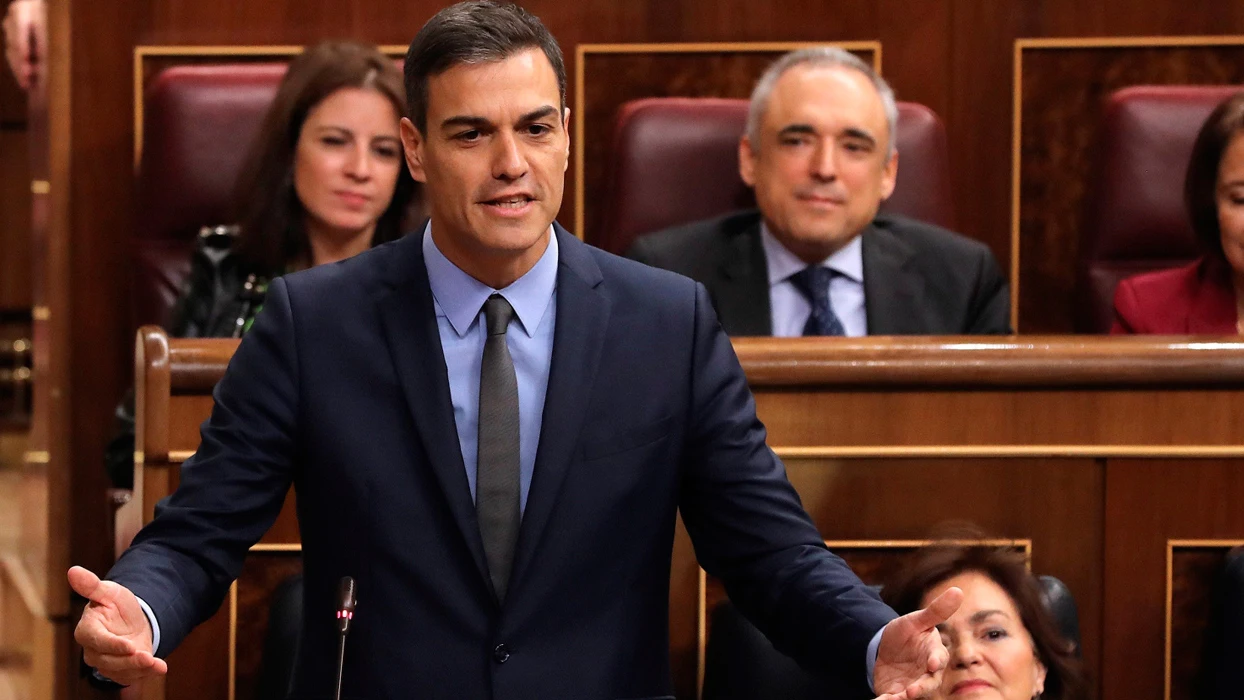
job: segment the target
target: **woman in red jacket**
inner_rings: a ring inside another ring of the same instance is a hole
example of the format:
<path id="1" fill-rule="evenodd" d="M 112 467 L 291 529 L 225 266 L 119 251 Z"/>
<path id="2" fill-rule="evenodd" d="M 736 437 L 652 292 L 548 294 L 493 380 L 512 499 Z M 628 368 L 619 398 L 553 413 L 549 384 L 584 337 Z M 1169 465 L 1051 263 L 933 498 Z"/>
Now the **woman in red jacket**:
<path id="1" fill-rule="evenodd" d="M 1203 125 L 1194 144 L 1185 181 L 1185 201 L 1193 228 L 1205 251 L 1200 259 L 1185 266 L 1136 276 L 1125 280 L 1117 287 L 1114 300 L 1115 319 L 1112 330 L 1113 334 L 1213 334 L 1220 335 L 1244 333 L 1244 151 L 1244 93 L 1239 93 L 1218 105 Z"/>

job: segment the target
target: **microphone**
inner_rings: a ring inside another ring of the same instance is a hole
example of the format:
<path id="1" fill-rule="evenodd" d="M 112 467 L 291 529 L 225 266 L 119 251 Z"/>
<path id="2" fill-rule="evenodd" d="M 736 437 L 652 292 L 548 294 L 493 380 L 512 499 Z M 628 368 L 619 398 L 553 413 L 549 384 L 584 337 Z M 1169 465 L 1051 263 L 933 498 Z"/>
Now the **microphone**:
<path id="1" fill-rule="evenodd" d="M 355 580 L 347 575 L 340 580 L 336 615 L 338 634 L 338 662 L 335 680 L 335 699 L 340 700 L 341 696 L 344 662 L 345 642 L 354 613 L 357 602 Z"/>

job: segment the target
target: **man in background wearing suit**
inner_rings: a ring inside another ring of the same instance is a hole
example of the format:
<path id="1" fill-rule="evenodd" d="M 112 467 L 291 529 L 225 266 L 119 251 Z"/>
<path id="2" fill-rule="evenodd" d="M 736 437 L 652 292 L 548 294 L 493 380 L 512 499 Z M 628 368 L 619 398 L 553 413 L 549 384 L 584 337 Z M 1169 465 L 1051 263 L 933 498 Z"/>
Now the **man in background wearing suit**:
<path id="1" fill-rule="evenodd" d="M 845 697 L 921 697 L 935 690 L 948 657 L 935 628 L 955 610 L 963 595 L 955 588 L 920 612 L 898 619 L 823 543 L 765 439 L 744 375 L 700 284 L 590 248 L 553 222 L 561 204 L 570 146 L 561 50 L 541 22 L 516 6 L 483 2 L 460 3 L 436 14 L 414 39 L 404 64 L 411 119 L 400 125 L 407 164 L 426 189 L 432 219 L 414 235 L 341 262 L 278 278 L 218 387 L 198 452 L 182 466 L 180 484 L 103 581 L 81 567 L 69 571 L 72 587 L 91 601 L 76 630 L 88 664 L 115 681 L 131 682 L 167 671 L 163 657 L 218 607 L 249 550 L 275 520 L 290 484 L 296 488 L 305 575 L 303 630 L 294 682 L 296 698 L 327 693 L 335 665 L 334 589 L 342 576 L 354 576 L 361 594 L 345 656 L 345 696 L 372 698 L 566 700 L 671 698 L 668 629 L 670 559 L 677 511 L 681 511 L 704 569 L 723 580 L 731 598 L 778 646 L 809 668 L 841 679 Z"/>
<path id="2" fill-rule="evenodd" d="M 836 48 L 811 48 L 787 54 L 766 71 L 752 93 L 746 132 L 739 142 L 741 178 L 754 189 L 759 208 L 650 234 L 637 240 L 627 257 L 689 276 L 706 286 L 725 331 L 732 336 L 1009 334 L 1009 288 L 987 246 L 944 229 L 877 210 L 894 189 L 899 157 L 893 144 L 898 112 L 892 90 L 870 67 L 851 54 Z"/>

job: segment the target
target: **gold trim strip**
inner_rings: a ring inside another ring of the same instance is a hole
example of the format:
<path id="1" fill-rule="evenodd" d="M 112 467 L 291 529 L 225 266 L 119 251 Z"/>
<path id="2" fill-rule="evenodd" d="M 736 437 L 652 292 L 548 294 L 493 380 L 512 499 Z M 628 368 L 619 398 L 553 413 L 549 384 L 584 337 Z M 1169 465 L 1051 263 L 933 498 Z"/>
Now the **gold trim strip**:
<path id="1" fill-rule="evenodd" d="M 44 195 L 50 193 L 51 186 L 49 181 L 45 180 L 32 180 L 31 185 L 31 193 L 35 195 Z"/>
<path id="2" fill-rule="evenodd" d="M 1244 45 L 1244 35 L 1194 35 L 1190 36 L 1135 36 L 1060 38 L 1022 38 L 1016 40 L 1016 46 L 1021 49 L 1062 49 L 1087 48 L 1167 47 L 1212 46 L 1223 46 Z"/>
<path id="3" fill-rule="evenodd" d="M 134 169 L 137 174 L 141 159 L 143 140 L 144 79 L 143 61 L 149 57 L 255 57 L 260 56 L 287 57 L 297 55 L 306 48 L 302 45 L 210 45 L 198 46 L 176 45 L 141 45 L 135 47 L 133 57 L 134 145 Z M 404 56 L 408 48 L 404 45 L 379 45 L 377 50 L 390 57 Z"/>
<path id="4" fill-rule="evenodd" d="M 45 305 L 38 305 L 33 307 L 32 308 L 32 319 L 35 321 L 47 321 L 51 319 L 51 315 L 50 308 Z"/>
<path id="5" fill-rule="evenodd" d="M 1175 549 L 1218 548 L 1231 548 L 1244 546 L 1244 540 L 1206 539 L 1168 539 L 1166 545 L 1165 615 L 1164 648 L 1164 687 L 1163 700 L 1170 700 L 1171 696 L 1173 658 L 1172 640 L 1173 618 L 1173 558 Z"/>
<path id="6" fill-rule="evenodd" d="M 809 446 L 805 447 L 779 446 L 771 448 L 780 458 L 860 458 L 869 457 L 902 458 L 944 457 L 1135 457 L 1156 458 L 1177 457 L 1184 458 L 1203 457 L 1207 458 L 1244 457 L 1244 445 L 1152 445 L 925 445 L 899 446 Z"/>
<path id="7" fill-rule="evenodd" d="M 1016 333 L 1020 333 L 1019 305 L 1020 267 L 1020 208 L 1022 147 L 1021 128 L 1022 102 L 1022 50 L 1019 42 L 1016 42 L 1013 59 L 1013 104 L 1012 133 L 1011 222 L 1010 280 L 1011 308 L 1011 325 Z"/>
<path id="8" fill-rule="evenodd" d="M 236 700 L 236 677 L 237 625 L 238 602 L 237 597 L 237 582 L 233 581 L 230 588 L 229 628 L 228 681 L 228 700 Z"/>
<path id="9" fill-rule="evenodd" d="M 1061 444 L 1057 445 L 914 445 L 796 446 L 772 446 L 773 451 L 782 459 L 851 458 L 988 458 L 1053 457 L 1064 458 L 1085 457 L 1178 458 L 1209 458 L 1244 457 L 1244 445 L 1128 445 L 1124 444 L 1098 445 Z M 193 450 L 169 451 L 168 464 L 181 464 L 195 454 Z"/>
<path id="10" fill-rule="evenodd" d="M 841 48 L 848 51 L 880 50 L 882 43 L 878 40 L 861 40 L 838 42 L 696 42 L 682 43 L 674 42 L 634 43 L 578 44 L 577 54 L 592 53 L 608 54 L 627 53 L 702 53 L 725 52 L 745 52 L 758 53 L 779 52 L 783 53 L 809 47 L 830 46 Z"/>
<path id="11" fill-rule="evenodd" d="M 45 465 L 50 463 L 50 452 L 45 450 L 29 450 L 24 453 L 23 459 L 26 464 L 36 464 Z"/>
<path id="12" fill-rule="evenodd" d="M 301 553 L 302 549 L 301 543 L 259 543 L 252 546 L 248 551 L 252 553 Z"/>
<path id="13" fill-rule="evenodd" d="M 878 40 L 839 42 L 749 42 L 687 43 L 580 44 L 576 47 L 575 68 L 575 94 L 573 115 L 577 114 L 572 141 L 574 160 L 575 190 L 574 194 L 575 212 L 573 233 L 582 240 L 585 236 L 585 219 L 584 210 L 586 193 L 584 180 L 585 108 L 585 90 L 586 76 L 585 61 L 587 54 L 660 53 L 701 53 L 724 52 L 753 53 L 783 53 L 809 47 L 831 46 L 850 51 L 873 51 L 873 68 L 880 74 L 882 63 L 882 43 Z"/>

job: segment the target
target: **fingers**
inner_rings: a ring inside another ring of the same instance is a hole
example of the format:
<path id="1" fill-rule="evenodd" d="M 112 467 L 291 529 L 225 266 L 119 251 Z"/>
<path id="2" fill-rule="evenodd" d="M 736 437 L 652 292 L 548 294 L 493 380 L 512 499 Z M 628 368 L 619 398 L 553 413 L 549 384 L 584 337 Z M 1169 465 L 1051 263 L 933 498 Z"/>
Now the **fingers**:
<path id="1" fill-rule="evenodd" d="M 941 673 L 932 676 L 926 675 L 918 679 L 907 687 L 904 695 L 899 695 L 909 700 L 915 700 L 919 698 L 932 698 L 941 685 Z"/>
<path id="2" fill-rule="evenodd" d="M 118 683 L 129 685 L 147 678 L 161 676 L 167 674 L 167 664 L 162 660 L 145 653 L 139 653 L 132 658 L 124 657 L 97 657 L 93 658 L 89 655 L 84 656 L 84 661 L 106 678 Z"/>
<path id="3" fill-rule="evenodd" d="M 957 611 L 963 600 L 963 594 L 960 588 L 950 587 L 924 609 L 911 613 L 907 617 L 912 624 L 920 631 L 931 631 L 939 624 L 944 622 Z"/>
<path id="4" fill-rule="evenodd" d="M 939 636 L 931 640 L 932 647 L 930 651 L 927 663 L 927 671 L 931 674 L 939 674 L 945 669 L 949 662 L 949 653 Z"/>
<path id="5" fill-rule="evenodd" d="M 140 651 L 133 642 L 108 630 L 104 623 L 101 613 L 89 607 L 84 613 L 75 630 L 74 636 L 76 641 L 81 645 L 88 654 L 94 654 L 118 656 L 128 656 L 136 654 Z"/>
<path id="6" fill-rule="evenodd" d="M 72 566 L 67 573 L 69 584 L 75 592 L 93 602 L 103 602 L 96 599 L 100 589 L 101 579 L 94 573 L 80 566 Z"/>

